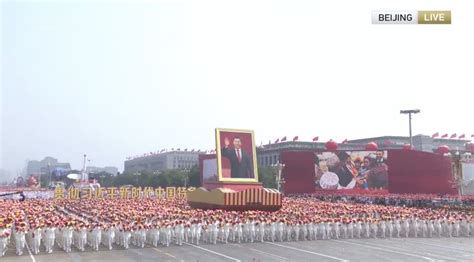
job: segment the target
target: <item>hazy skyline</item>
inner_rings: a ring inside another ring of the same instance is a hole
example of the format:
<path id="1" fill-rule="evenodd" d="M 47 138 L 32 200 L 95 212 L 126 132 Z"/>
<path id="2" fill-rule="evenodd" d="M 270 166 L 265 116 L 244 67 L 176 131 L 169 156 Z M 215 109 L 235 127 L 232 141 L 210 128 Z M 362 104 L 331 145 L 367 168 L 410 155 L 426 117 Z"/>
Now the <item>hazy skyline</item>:
<path id="1" fill-rule="evenodd" d="M 430 135 L 435 132 L 474 135 L 474 125 L 471 120 L 474 82 L 472 68 L 474 40 L 470 33 L 474 27 L 471 11 L 474 7 L 474 1 L 371 0 L 367 1 L 206 1 L 82 2 L 29 2 L 1 1 L 0 169 L 15 171 L 24 167 L 26 160 L 40 160 L 49 155 L 80 169 L 83 154 L 88 153 L 94 166 L 117 166 L 121 171 L 126 157 L 166 148 L 214 149 L 214 127 L 255 129 L 257 145 L 286 136 L 290 139 L 296 135 L 308 141 L 317 134 L 322 141 L 350 139 L 388 135 L 408 135 L 408 117 L 398 113 L 400 109 L 420 108 L 422 112 L 413 119 L 413 133 Z M 371 25 L 372 10 L 452 10 L 452 25 Z"/>

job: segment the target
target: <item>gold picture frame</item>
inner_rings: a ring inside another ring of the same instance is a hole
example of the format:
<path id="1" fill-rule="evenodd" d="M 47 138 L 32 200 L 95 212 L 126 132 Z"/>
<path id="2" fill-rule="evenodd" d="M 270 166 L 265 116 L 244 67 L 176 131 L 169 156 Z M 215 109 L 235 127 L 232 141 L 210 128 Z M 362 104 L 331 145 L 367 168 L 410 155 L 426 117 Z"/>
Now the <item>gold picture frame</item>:
<path id="1" fill-rule="evenodd" d="M 217 167 L 218 175 L 218 182 L 228 182 L 249 183 L 258 183 L 258 173 L 257 162 L 256 151 L 254 131 L 252 130 L 237 129 L 219 128 L 215 128 L 216 150 Z M 251 138 L 252 146 L 251 144 L 252 152 L 253 170 L 254 178 L 224 178 L 222 172 L 222 153 L 220 139 L 221 141 L 221 135 L 220 137 L 221 132 L 225 132 L 245 134 L 250 134 Z"/>

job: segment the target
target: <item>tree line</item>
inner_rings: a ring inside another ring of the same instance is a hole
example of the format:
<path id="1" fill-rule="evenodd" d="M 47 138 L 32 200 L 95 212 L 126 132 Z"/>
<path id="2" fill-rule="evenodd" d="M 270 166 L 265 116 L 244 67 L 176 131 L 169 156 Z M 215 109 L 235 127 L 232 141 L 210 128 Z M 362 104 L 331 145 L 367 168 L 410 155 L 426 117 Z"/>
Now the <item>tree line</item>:
<path id="1" fill-rule="evenodd" d="M 103 187 L 118 187 L 128 185 L 136 187 L 181 187 L 185 186 L 190 187 L 199 187 L 201 186 L 199 165 L 198 167 L 197 165 L 188 170 L 177 169 L 161 171 L 162 172 L 155 172 L 144 170 L 139 172 L 129 173 L 119 173 L 115 176 L 105 172 L 93 173 L 89 174 L 89 178 L 97 180 Z M 275 178 L 276 172 L 274 168 L 270 167 L 258 167 L 259 181 L 267 188 L 276 188 L 276 182 Z M 41 178 L 42 186 L 47 186 L 47 178 Z M 64 177 L 62 180 L 67 184 L 73 183 Z"/>
<path id="2" fill-rule="evenodd" d="M 137 187 L 181 187 L 185 186 L 192 187 L 200 187 L 200 172 L 198 166 L 195 166 L 188 170 L 175 169 L 158 172 L 147 171 L 147 170 L 131 173 L 122 173 L 115 176 L 103 172 L 89 175 L 90 179 L 96 179 L 102 186 L 106 187 L 130 185 Z"/>

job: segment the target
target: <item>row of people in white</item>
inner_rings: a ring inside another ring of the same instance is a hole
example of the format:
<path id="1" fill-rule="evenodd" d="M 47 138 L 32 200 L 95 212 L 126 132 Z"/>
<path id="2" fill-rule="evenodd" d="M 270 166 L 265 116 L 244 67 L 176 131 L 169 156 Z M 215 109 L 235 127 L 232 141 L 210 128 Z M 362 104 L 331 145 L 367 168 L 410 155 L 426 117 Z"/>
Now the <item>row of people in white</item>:
<path id="1" fill-rule="evenodd" d="M 7 250 L 7 245 L 8 247 L 10 238 L 6 236 L 2 236 L 1 238 L 0 236 L 0 257 L 4 256 Z"/>
<path id="2" fill-rule="evenodd" d="M 173 243 L 180 246 L 185 242 L 198 244 L 202 241 L 214 244 L 218 242 L 226 243 L 230 241 L 238 243 L 245 242 L 318 240 L 319 239 L 358 238 L 425 237 L 467 237 L 474 236 L 474 221 L 470 222 L 466 220 L 448 221 L 444 219 L 428 220 L 421 220 L 413 218 L 383 221 L 340 223 L 341 222 L 304 223 L 264 222 L 247 220 L 243 223 L 225 223 L 221 222 L 184 224 L 180 223 L 159 227 L 155 227 L 151 224 L 137 227 L 133 230 L 124 230 L 121 226 L 106 228 L 96 227 L 92 229 L 67 227 L 61 228 L 48 227 L 43 229 L 35 229 L 28 232 L 16 232 L 14 229 L 12 233 L 17 255 L 21 255 L 27 242 L 34 254 L 39 254 L 42 241 L 46 253 L 52 253 L 53 247 L 56 240 L 58 246 L 66 252 L 71 252 L 71 247 L 75 246 L 79 251 L 84 251 L 87 245 L 95 251 L 99 250 L 100 243 L 111 251 L 114 243 L 126 249 L 131 245 L 143 248 L 147 245 L 157 246 L 161 245 L 168 246 Z M 4 236 L 0 241 L 0 254 L 4 254 L 10 239 Z"/>

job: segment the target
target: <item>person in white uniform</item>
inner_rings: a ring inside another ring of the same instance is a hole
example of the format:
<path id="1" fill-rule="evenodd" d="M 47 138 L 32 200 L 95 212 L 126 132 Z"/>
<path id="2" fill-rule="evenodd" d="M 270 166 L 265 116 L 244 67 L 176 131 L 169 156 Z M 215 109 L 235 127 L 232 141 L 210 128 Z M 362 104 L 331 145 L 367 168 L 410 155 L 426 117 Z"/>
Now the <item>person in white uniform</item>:
<path id="1" fill-rule="evenodd" d="M 25 246 L 26 242 L 25 237 L 26 228 L 15 228 L 15 231 L 14 229 L 13 234 L 15 242 L 16 253 L 17 255 L 21 255 L 23 254 L 23 250 Z"/>
<path id="2" fill-rule="evenodd" d="M 4 230 L 0 230 L 0 257 L 4 256 L 8 248 L 7 247 L 9 243 L 10 237 L 11 232 L 10 229 L 3 229 Z M 2 228 L 3 228 L 3 225 L 0 225 Z"/>

